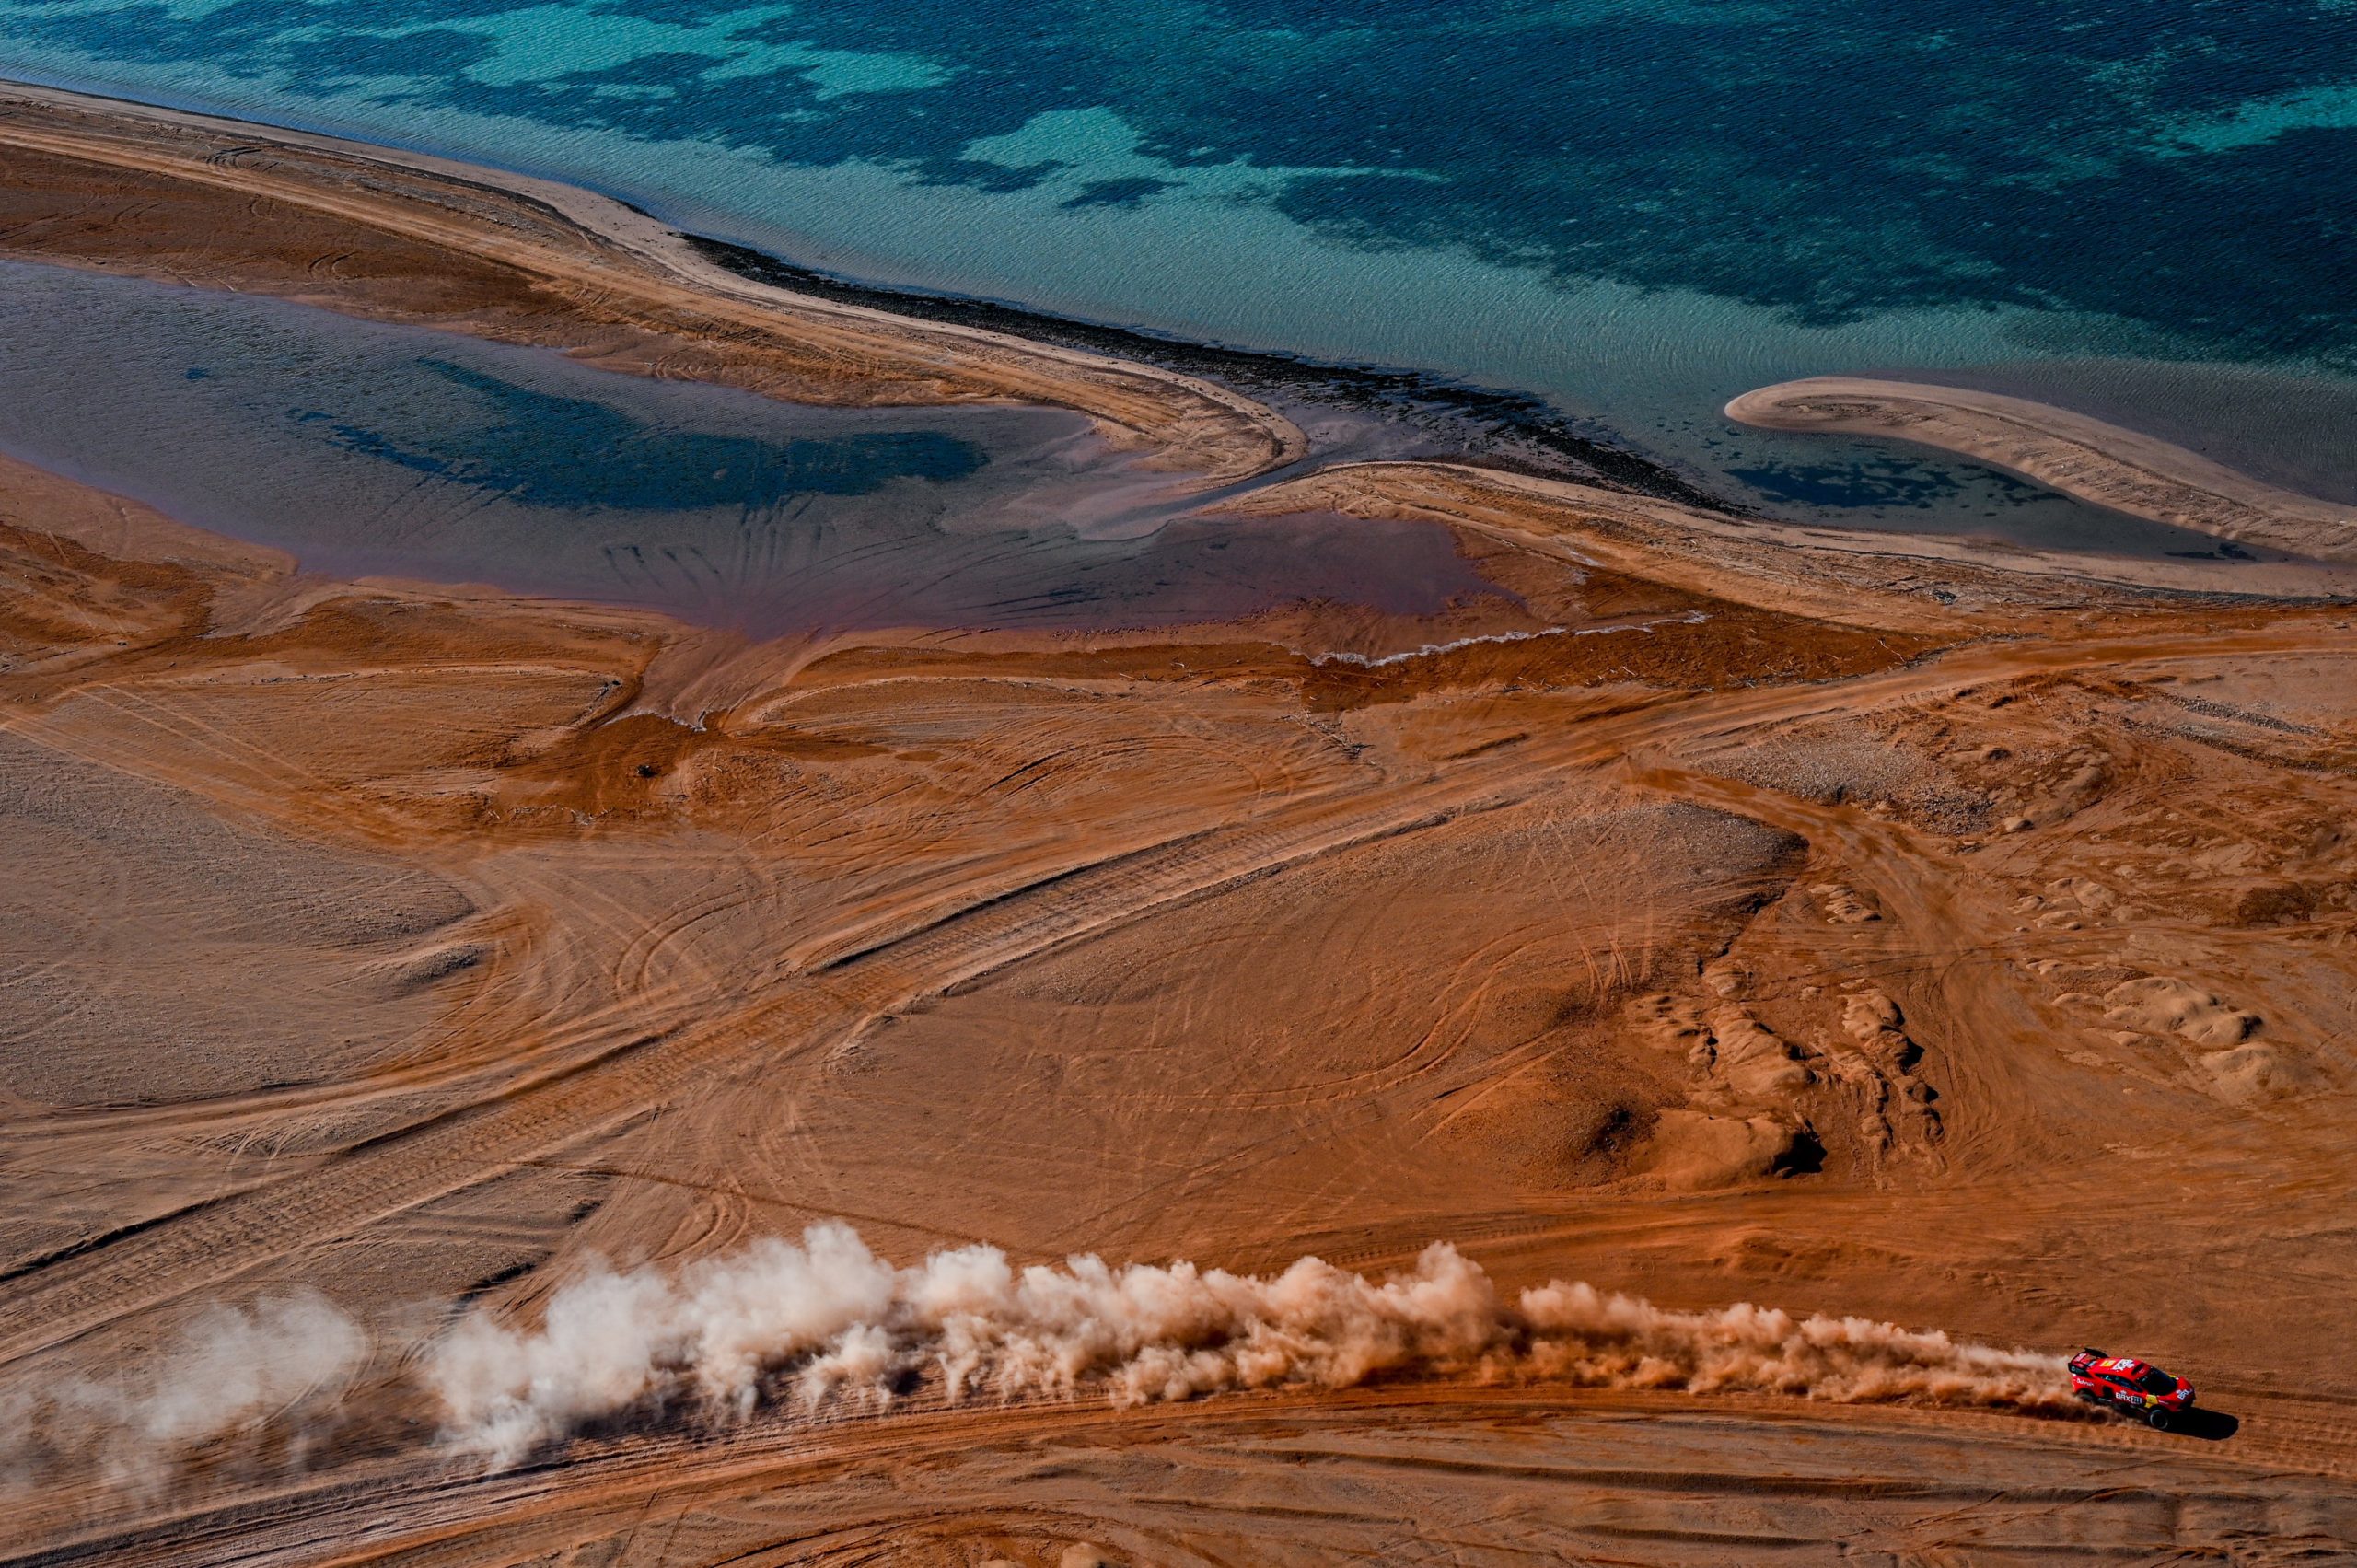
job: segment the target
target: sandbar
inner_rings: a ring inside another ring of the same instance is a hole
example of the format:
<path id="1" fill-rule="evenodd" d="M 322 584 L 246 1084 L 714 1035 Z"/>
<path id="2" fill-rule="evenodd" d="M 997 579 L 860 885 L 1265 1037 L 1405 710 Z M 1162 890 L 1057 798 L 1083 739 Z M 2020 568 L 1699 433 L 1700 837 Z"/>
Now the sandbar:
<path id="1" fill-rule="evenodd" d="M 1922 383 L 1829 377 L 1782 383 L 1743 394 L 1725 405 L 1728 418 L 1761 428 L 1888 436 L 1959 453 L 2018 473 L 2096 505 L 2223 539 L 2321 561 L 2357 562 L 2357 508 L 2281 489 L 2153 436 L 2058 407 L 1991 392 Z"/>

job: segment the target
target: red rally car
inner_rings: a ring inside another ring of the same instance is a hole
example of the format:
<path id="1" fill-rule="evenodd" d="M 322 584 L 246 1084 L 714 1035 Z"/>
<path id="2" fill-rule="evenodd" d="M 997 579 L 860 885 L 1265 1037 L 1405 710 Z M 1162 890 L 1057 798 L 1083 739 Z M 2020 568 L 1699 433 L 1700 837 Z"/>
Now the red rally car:
<path id="1" fill-rule="evenodd" d="M 2110 1357 L 2099 1350 L 2088 1347 L 2071 1358 L 2069 1365 L 2074 1396 L 2090 1402 L 2106 1405 L 2144 1420 L 2154 1428 L 2165 1431 L 2181 1423 L 2194 1403 L 2194 1387 L 2148 1363 L 2131 1357 Z"/>

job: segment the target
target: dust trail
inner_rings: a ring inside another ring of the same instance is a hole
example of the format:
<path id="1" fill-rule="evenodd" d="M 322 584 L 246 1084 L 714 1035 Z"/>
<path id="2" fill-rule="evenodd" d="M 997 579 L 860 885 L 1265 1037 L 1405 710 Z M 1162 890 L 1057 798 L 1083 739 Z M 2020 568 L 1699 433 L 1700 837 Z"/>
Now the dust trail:
<path id="1" fill-rule="evenodd" d="M 43 1458 L 77 1455 L 95 1459 L 119 1481 L 142 1480 L 182 1453 L 227 1434 L 257 1426 L 300 1405 L 331 1406 L 343 1397 L 368 1351 L 368 1338 L 360 1326 L 316 1291 L 265 1297 L 247 1309 L 215 1303 L 196 1316 L 152 1360 L 105 1379 L 75 1378 L 45 1388 L 15 1391 L 0 1402 L 0 1470 L 19 1481 L 33 1478 Z"/>
<path id="2" fill-rule="evenodd" d="M 1386 1375 L 1455 1374 L 1615 1387 L 1771 1392 L 1840 1401 L 1910 1400 L 2022 1409 L 2067 1408 L 2068 1381 L 2061 1357 L 1972 1344 L 1864 1318 L 1802 1318 L 1750 1306 L 1687 1313 L 1560 1281 L 1504 1300 L 1483 1270 L 1445 1243 L 1428 1248 L 1411 1271 L 1374 1281 L 1308 1257 L 1270 1278 L 1185 1264 L 1113 1267 L 1092 1256 L 1016 1270 L 996 1248 L 969 1246 L 900 1269 L 877 1258 L 847 1225 L 813 1225 L 797 1244 L 776 1240 L 677 1271 L 602 1272 L 555 1292 L 537 1331 L 504 1327 L 478 1314 L 431 1349 L 420 1375 L 444 1406 L 449 1440 L 505 1465 L 587 1423 L 684 1400 L 740 1414 L 769 1400 L 806 1410 L 879 1407 L 913 1390 L 946 1399 L 1098 1393 L 1123 1406 L 1239 1388 L 1350 1387 Z"/>

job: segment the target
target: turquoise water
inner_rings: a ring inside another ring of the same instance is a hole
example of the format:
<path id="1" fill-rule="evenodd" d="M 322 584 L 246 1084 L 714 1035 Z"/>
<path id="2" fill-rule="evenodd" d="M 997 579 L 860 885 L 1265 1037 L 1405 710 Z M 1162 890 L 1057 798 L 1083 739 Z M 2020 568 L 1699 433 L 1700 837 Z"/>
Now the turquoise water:
<path id="1" fill-rule="evenodd" d="M 2101 364 L 2107 412 L 2214 407 L 2220 455 L 2349 477 L 2357 444 L 2310 433 L 2292 453 L 2271 412 L 2357 374 L 2357 302 L 2345 260 L 2357 235 L 2357 6 L 2345 0 L 1991 0 L 1970 7 L 1917 0 L 1572 0 L 1470 7 L 1381 0 L 1146 0 L 988 6 L 925 0 L 736 5 L 707 0 L 0 0 L 0 70 L 429 148 L 576 180 L 632 197 L 677 222 L 873 281 L 982 295 L 1088 319 L 1532 391 L 1779 511 L 1921 510 L 1875 494 L 1875 455 L 1730 432 L 1715 411 L 1736 390 L 1804 373 L 1954 369 L 2029 378 L 2071 400 L 2041 364 Z M 1846 499 L 1813 469 L 1863 474 Z"/>

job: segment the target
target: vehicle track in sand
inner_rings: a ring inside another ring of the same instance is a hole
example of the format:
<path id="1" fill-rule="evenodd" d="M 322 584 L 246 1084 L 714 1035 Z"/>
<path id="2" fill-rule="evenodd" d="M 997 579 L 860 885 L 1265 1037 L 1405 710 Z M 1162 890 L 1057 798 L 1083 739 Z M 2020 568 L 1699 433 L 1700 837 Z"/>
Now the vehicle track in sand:
<path id="1" fill-rule="evenodd" d="M 456 1191 L 662 1106 L 690 1085 L 751 1055 L 780 1062 L 832 1047 L 880 1014 L 1132 919 L 1333 852 L 1525 799 L 1578 770 L 1615 762 L 1633 749 L 1665 751 L 1829 713 L 1854 714 L 1939 691 L 2096 663 L 2114 668 L 2142 660 L 2293 651 L 2339 645 L 2328 633 L 2296 627 L 2244 632 L 1988 643 L 1879 675 L 1815 686 L 1751 688 L 1682 697 L 1603 716 L 1437 767 L 1424 778 L 1274 807 L 1255 822 L 1204 831 L 1112 858 L 1047 870 L 1021 888 L 970 903 L 945 900 L 929 912 L 737 982 L 720 1016 L 676 1002 L 652 1021 L 616 1016 L 561 1059 L 424 1120 L 359 1143 L 308 1169 L 104 1237 L 16 1271 L 0 1334 L 0 1364 L 32 1355 L 137 1311 L 224 1283 L 266 1261 Z M 1785 802 L 1776 808 L 1803 829 L 1826 835 L 1860 830 L 1843 813 L 1808 815 Z M 1766 802 L 1732 785 L 1711 784 L 1730 807 Z M 1891 887 L 1932 923 L 1932 894 Z"/>
<path id="2" fill-rule="evenodd" d="M 1094 1538 L 1166 1568 L 1314 1559 L 1305 1551 L 1370 1551 L 1383 1560 L 1492 1563 L 1543 1559 L 1671 1563 L 1761 1561 L 1760 1553 L 1956 1551 L 2056 1562 L 2211 1548 L 2265 1535 L 2326 1551 L 2357 1527 L 2357 1490 L 2293 1447 L 2257 1464 L 2113 1421 L 2038 1421 L 2003 1413 L 1582 1388 L 1480 1388 L 1441 1383 L 1330 1393 L 1250 1394 L 1124 1411 L 1090 1401 L 970 1407 L 807 1423 L 769 1418 L 714 1435 L 650 1434 L 579 1446 L 549 1466 L 485 1476 L 465 1462 L 396 1454 L 294 1484 L 230 1486 L 138 1521 L 59 1531 L 41 1553 L 0 1562 L 57 1565 L 99 1561 L 137 1568 L 215 1561 L 223 1550 L 255 1566 L 517 1563 L 570 1551 L 621 1551 L 651 1524 L 693 1531 L 682 1554 L 698 1560 L 836 1562 L 963 1561 L 923 1552 L 977 1540 Z M 1085 1519 L 1057 1498 L 1077 1477 L 1097 1499 Z"/>

